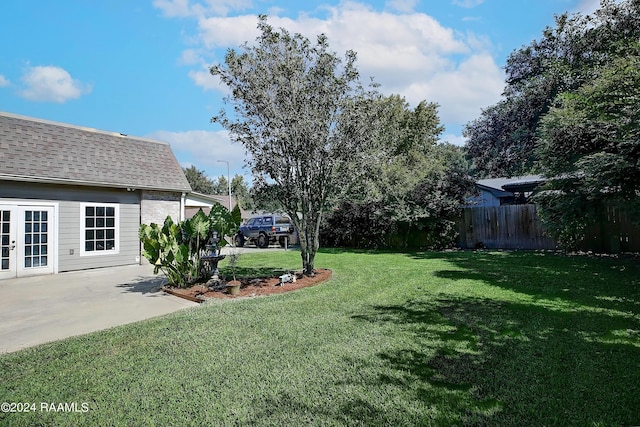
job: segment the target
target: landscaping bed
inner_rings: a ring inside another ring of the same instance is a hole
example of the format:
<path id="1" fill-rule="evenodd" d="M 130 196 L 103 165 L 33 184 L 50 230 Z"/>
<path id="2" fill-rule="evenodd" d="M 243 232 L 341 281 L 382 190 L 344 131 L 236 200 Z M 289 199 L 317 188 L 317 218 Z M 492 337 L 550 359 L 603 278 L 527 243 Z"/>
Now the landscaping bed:
<path id="1" fill-rule="evenodd" d="M 240 290 L 237 295 L 232 295 L 225 289 L 219 290 L 209 289 L 206 284 L 196 284 L 188 288 L 166 287 L 162 289 L 167 293 L 196 302 L 203 302 L 209 299 L 224 299 L 244 297 L 264 296 L 283 293 L 319 284 L 330 279 L 332 274 L 331 270 L 327 269 L 315 269 L 315 276 L 306 276 L 299 272 L 294 273 L 296 278 L 295 282 L 289 282 L 282 284 L 279 277 L 245 277 L 238 279 L 241 283 Z"/>

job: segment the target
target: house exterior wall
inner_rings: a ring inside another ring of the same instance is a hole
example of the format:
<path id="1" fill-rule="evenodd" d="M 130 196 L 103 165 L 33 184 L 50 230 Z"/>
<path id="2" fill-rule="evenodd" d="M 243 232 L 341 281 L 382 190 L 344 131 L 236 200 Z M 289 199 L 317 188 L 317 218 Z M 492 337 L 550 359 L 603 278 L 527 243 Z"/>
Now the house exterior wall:
<path id="1" fill-rule="evenodd" d="M 182 213 L 182 209 L 181 194 L 173 192 L 151 191 L 146 190 L 141 192 L 141 224 L 148 224 L 155 223 L 161 225 L 163 224 L 167 216 L 171 216 L 172 220 L 176 222 L 180 221 Z"/>
<path id="2" fill-rule="evenodd" d="M 483 189 L 479 189 L 479 195 L 473 197 L 469 199 L 468 204 L 467 202 L 468 207 L 489 207 L 500 206 L 500 200 L 496 197 L 489 191 Z"/>
<path id="3" fill-rule="evenodd" d="M 124 189 L 110 189 L 102 188 L 5 181 L 0 180 L 0 200 L 3 204 L 38 203 L 57 205 L 57 217 L 55 222 L 58 228 L 56 233 L 57 265 L 56 271 L 61 272 L 94 268 L 136 264 L 140 262 L 140 246 L 138 235 L 141 214 L 140 191 L 128 191 Z M 83 230 L 81 221 L 82 210 L 86 203 L 110 204 L 118 207 L 118 253 L 111 252 L 83 254 Z"/>

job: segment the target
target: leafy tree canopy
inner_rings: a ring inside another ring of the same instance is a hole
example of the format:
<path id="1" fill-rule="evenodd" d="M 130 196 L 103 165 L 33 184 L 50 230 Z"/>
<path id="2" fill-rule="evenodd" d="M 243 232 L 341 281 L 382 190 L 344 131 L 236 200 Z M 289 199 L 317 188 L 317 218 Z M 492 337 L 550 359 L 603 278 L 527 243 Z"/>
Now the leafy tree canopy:
<path id="1" fill-rule="evenodd" d="M 507 81 L 502 100 L 484 110 L 480 117 L 466 125 L 464 134 L 468 139 L 468 151 L 477 174 L 481 176 L 506 176 L 530 172 L 538 167 L 539 156 L 545 153 L 536 150 L 541 120 L 561 94 L 576 91 L 596 78 L 615 60 L 636 53 L 640 32 L 640 2 L 636 0 L 621 1 L 603 0 L 600 8 L 593 15 L 565 14 L 556 17 L 556 25 L 545 29 L 541 38 L 513 52 L 508 59 L 506 69 Z"/>
<path id="2" fill-rule="evenodd" d="M 361 85 L 355 64 L 356 53 L 348 50 L 343 61 L 330 50 L 327 37 L 321 34 L 314 43 L 299 34 L 291 34 L 284 29 L 274 30 L 267 22 L 266 16 L 260 16 L 258 23 L 259 35 L 254 46 L 245 43 L 238 51 L 232 49 L 227 52 L 224 62 L 209 69 L 231 90 L 225 102 L 232 107 L 231 111 L 223 110 L 211 120 L 219 123 L 230 132 L 231 137 L 240 142 L 251 156 L 249 160 L 253 175 L 253 183 L 258 189 L 268 187 L 275 198 L 292 218 L 299 233 L 303 268 L 305 274 L 313 274 L 315 254 L 319 246 L 318 236 L 321 218 L 333 199 L 355 175 L 350 163 L 362 161 L 373 139 L 376 126 L 376 113 L 371 100 L 377 96 L 374 88 L 368 91 Z"/>

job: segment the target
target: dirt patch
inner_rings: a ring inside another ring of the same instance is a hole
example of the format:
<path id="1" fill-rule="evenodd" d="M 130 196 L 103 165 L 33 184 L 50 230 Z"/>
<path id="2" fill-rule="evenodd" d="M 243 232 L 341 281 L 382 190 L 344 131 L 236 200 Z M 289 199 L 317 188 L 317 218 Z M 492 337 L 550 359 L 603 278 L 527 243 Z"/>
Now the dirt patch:
<path id="1" fill-rule="evenodd" d="M 206 285 L 198 284 L 186 289 L 168 287 L 162 288 L 166 292 L 192 301 L 201 302 L 211 299 L 226 299 L 244 297 L 264 296 L 288 292 L 307 287 L 313 286 L 331 279 L 332 271 L 328 269 L 317 269 L 313 277 L 305 276 L 301 273 L 294 273 L 296 278 L 295 282 L 288 282 L 281 285 L 280 277 L 250 278 L 244 278 L 240 279 L 241 286 L 238 295 L 230 295 L 227 290 L 212 290 L 207 288 Z"/>

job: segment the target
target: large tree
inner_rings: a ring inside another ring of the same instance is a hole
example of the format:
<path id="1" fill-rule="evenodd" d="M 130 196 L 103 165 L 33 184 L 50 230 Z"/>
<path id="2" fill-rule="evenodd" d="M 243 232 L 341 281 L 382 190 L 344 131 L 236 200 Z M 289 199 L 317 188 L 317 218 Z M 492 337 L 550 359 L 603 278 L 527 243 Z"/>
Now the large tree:
<path id="1" fill-rule="evenodd" d="M 241 142 L 250 155 L 248 162 L 254 177 L 253 184 L 258 188 L 268 187 L 271 193 L 292 219 L 299 233 L 303 270 L 306 275 L 313 275 L 315 254 L 319 246 L 319 228 L 323 213 L 349 180 L 350 163 L 360 161 L 374 135 L 375 125 L 375 111 L 368 100 L 375 94 L 361 86 L 356 66 L 356 53 L 348 50 L 343 61 L 331 51 L 326 35 L 319 35 L 315 44 L 300 34 L 291 34 L 285 29 L 276 30 L 268 24 L 266 16 L 260 16 L 258 23 L 259 35 L 254 45 L 244 44 L 239 50 L 231 49 L 226 54 L 224 63 L 211 67 L 210 72 L 231 90 L 224 102 L 232 106 L 232 111 L 221 110 L 212 120 L 227 129 L 233 139 Z"/>
<path id="2" fill-rule="evenodd" d="M 456 228 L 455 223 L 465 198 L 472 190 L 473 184 L 468 177 L 468 168 L 461 149 L 452 145 L 439 143 L 439 138 L 444 130 L 438 117 L 437 104 L 422 101 L 413 109 L 401 96 L 393 95 L 378 101 L 381 113 L 380 127 L 375 147 L 375 161 L 355 166 L 367 173 L 367 179 L 361 181 L 330 216 L 323 228 L 323 235 L 331 244 L 339 246 L 374 247 L 398 247 L 417 246 L 437 248 L 452 245 L 455 241 Z"/>
<path id="3" fill-rule="evenodd" d="M 198 170 L 195 166 L 191 165 L 191 166 L 187 168 L 183 168 L 186 177 L 193 191 L 198 192 L 204 194 L 216 194 L 214 186 L 214 182 L 209 178 L 205 174 L 204 170 Z"/>
<path id="4" fill-rule="evenodd" d="M 640 39 L 640 2 L 636 0 L 617 1 L 611 0 L 602 0 L 600 8 L 593 15 L 565 14 L 556 17 L 555 27 L 548 27 L 543 31 L 542 38 L 513 52 L 507 60 L 506 71 L 507 78 L 502 100 L 484 110 L 480 117 L 466 125 L 464 134 L 468 139 L 468 151 L 478 175 L 485 176 L 513 175 L 533 171 L 537 166 L 538 154 L 536 150 L 541 120 L 561 93 L 576 91 L 599 75 L 599 70 L 617 58 L 627 55 L 629 47 Z"/>
<path id="5" fill-rule="evenodd" d="M 562 243 L 568 246 L 574 246 L 588 223 L 601 219 L 604 208 L 613 207 L 626 213 L 629 218 L 640 223 L 640 108 L 640 48 L 636 54 L 615 60 L 602 69 L 597 77 L 574 92 L 563 94 L 542 121 L 541 132 L 541 141 L 538 151 L 543 172 L 551 178 L 545 189 L 537 198 L 542 208 L 542 214 L 554 236 Z"/>

